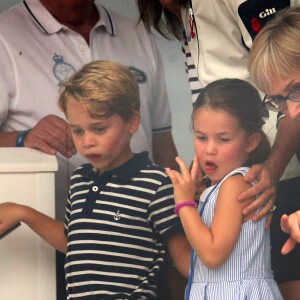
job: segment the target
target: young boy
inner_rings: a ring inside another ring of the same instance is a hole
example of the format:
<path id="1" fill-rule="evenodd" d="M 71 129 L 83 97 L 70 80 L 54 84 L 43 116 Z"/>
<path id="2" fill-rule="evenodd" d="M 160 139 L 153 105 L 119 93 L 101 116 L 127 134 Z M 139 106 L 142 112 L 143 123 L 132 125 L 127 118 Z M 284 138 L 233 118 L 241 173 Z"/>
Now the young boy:
<path id="1" fill-rule="evenodd" d="M 181 257 L 182 247 L 189 247 L 187 243 L 183 244 L 184 237 L 179 219 L 174 213 L 173 189 L 169 178 L 163 169 L 150 161 L 146 152 L 136 154 L 132 153 L 130 146 L 131 137 L 138 129 L 140 122 L 139 110 L 140 106 L 138 85 L 130 71 L 125 67 L 113 61 L 94 61 L 84 66 L 64 84 L 64 89 L 59 98 L 59 105 L 68 120 L 77 151 L 91 163 L 85 164 L 75 170 L 71 178 L 65 217 L 65 224 L 48 217 L 29 207 L 11 203 L 0 204 L 0 234 L 19 221 L 24 223 L 59 251 L 66 253 L 65 267 L 68 299 L 155 299 L 156 291 L 156 276 L 159 271 L 164 258 L 164 242 L 167 242 L 170 254 L 176 266 L 187 275 L 189 263 L 187 258 Z"/>

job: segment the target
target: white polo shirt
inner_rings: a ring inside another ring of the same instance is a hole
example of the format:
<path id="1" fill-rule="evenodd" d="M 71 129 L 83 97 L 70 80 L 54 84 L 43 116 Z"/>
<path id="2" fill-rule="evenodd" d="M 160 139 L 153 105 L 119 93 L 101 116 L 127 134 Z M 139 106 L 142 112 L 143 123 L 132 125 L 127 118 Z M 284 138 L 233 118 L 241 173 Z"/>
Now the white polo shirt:
<path id="1" fill-rule="evenodd" d="M 249 53 L 254 38 L 261 28 L 281 9 L 291 6 L 300 5 L 300 0 L 266 0 L 262 1 L 240 0 L 192 0 L 192 7 L 197 29 L 194 30 L 196 34 L 196 38 L 190 40 L 189 45 L 201 85 L 205 86 L 212 81 L 226 77 L 231 78 L 239 78 L 251 82 L 247 68 Z M 182 13 L 184 26 L 186 29 L 190 26 L 187 19 L 188 15 L 184 10 Z"/>
<path id="2" fill-rule="evenodd" d="M 201 86 L 204 87 L 209 83 L 216 80 L 224 78 L 237 78 L 242 79 L 254 84 L 247 69 L 249 54 L 249 50 L 252 45 L 252 41 L 261 28 L 278 11 L 289 6 L 300 4 L 300 0 L 266 0 L 262 1 L 240 0 L 192 0 L 192 9 L 196 25 L 196 29 L 194 25 L 195 38 L 191 38 L 188 43 Z M 276 125 L 277 113 L 270 112 L 270 116 L 263 127 L 272 144 L 276 135 Z M 300 176 L 300 165 L 295 155 L 288 166 L 282 179 L 294 178 Z M 189 13 L 183 8 L 182 16 L 185 29 L 188 33 L 190 26 L 188 21 Z"/>
<path id="3" fill-rule="evenodd" d="M 46 115 L 52 114 L 65 118 L 58 108 L 57 102 L 60 81 L 66 78 L 83 65 L 93 60 L 115 60 L 129 67 L 136 76 L 139 83 L 141 98 L 141 125 L 139 130 L 132 139 L 132 148 L 134 152 L 148 151 L 152 158 L 152 133 L 171 130 L 171 115 L 165 87 L 164 72 L 161 60 L 152 36 L 147 33 L 143 25 L 123 16 L 107 11 L 103 6 L 97 6 L 100 17 L 90 35 L 90 45 L 88 45 L 82 36 L 59 23 L 46 9 L 39 0 L 26 0 L 0 15 L 0 131 L 24 130 L 32 127 Z M 83 159 L 77 155 L 67 161 L 60 157 L 59 162 L 60 166 L 57 178 L 57 188 L 61 191 L 57 194 L 64 206 L 58 207 L 59 217 L 63 218 L 67 187 L 70 174 L 79 164 L 83 163 Z"/>

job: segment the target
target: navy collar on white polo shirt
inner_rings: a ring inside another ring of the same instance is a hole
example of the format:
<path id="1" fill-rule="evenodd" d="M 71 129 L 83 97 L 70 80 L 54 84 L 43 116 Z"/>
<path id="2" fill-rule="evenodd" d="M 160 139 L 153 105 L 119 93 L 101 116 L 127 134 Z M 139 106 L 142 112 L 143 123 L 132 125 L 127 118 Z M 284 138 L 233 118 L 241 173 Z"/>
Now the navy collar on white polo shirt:
<path id="1" fill-rule="evenodd" d="M 52 34 L 57 32 L 67 27 L 56 20 L 44 6 L 40 1 L 36 0 L 24 0 L 23 3 L 26 9 L 31 16 L 34 21 L 37 25 L 44 33 L 48 34 Z M 103 6 L 95 4 L 98 11 L 100 17 L 94 28 L 103 26 L 109 35 L 116 36 L 116 29 L 113 23 L 113 21 L 109 13 Z"/>

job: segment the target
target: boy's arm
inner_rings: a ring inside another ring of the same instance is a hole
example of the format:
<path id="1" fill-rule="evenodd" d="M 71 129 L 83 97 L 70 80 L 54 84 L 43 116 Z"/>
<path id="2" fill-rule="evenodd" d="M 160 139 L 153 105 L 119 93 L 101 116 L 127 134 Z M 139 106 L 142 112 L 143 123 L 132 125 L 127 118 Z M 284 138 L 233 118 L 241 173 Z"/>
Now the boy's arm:
<path id="1" fill-rule="evenodd" d="M 189 243 L 184 233 L 184 232 L 173 235 L 168 241 L 168 247 L 169 253 L 176 268 L 184 277 L 188 278 L 189 276 L 190 258 L 190 254 L 191 248 Z"/>
<path id="2" fill-rule="evenodd" d="M 67 248 L 67 239 L 64 233 L 64 223 L 51 218 L 45 215 L 30 207 L 14 203 L 2 203 L 0 206 L 0 234 L 5 232 L 14 225 L 19 222 L 25 223 L 27 225 L 36 233 L 49 244 L 59 251 L 65 253 Z"/>

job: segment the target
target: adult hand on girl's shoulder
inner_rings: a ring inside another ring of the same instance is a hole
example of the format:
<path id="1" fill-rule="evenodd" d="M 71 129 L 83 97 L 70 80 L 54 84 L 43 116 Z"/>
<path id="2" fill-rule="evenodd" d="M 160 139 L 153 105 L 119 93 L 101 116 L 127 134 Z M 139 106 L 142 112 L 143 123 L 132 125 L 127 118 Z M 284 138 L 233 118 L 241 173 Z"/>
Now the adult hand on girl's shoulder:
<path id="1" fill-rule="evenodd" d="M 287 233 L 291 233 L 289 238 L 285 243 L 282 248 L 281 251 L 282 254 L 286 254 L 293 250 L 293 249 L 297 243 L 300 243 L 300 210 L 288 216 L 286 214 L 281 217 L 281 221 L 280 225 L 282 230 Z"/>
<path id="2" fill-rule="evenodd" d="M 252 166 L 247 174 L 244 178 L 245 182 L 250 182 L 256 179 L 258 182 L 254 185 L 238 196 L 238 201 L 244 201 L 252 197 L 258 196 L 253 202 L 244 208 L 243 213 L 245 215 L 255 212 L 260 208 L 260 209 L 252 218 L 253 221 L 257 221 L 267 215 L 268 217 L 266 224 L 266 228 L 269 228 L 271 221 L 271 213 L 275 206 L 276 192 L 276 182 L 272 176 L 270 170 L 265 164 L 261 164 Z"/>

